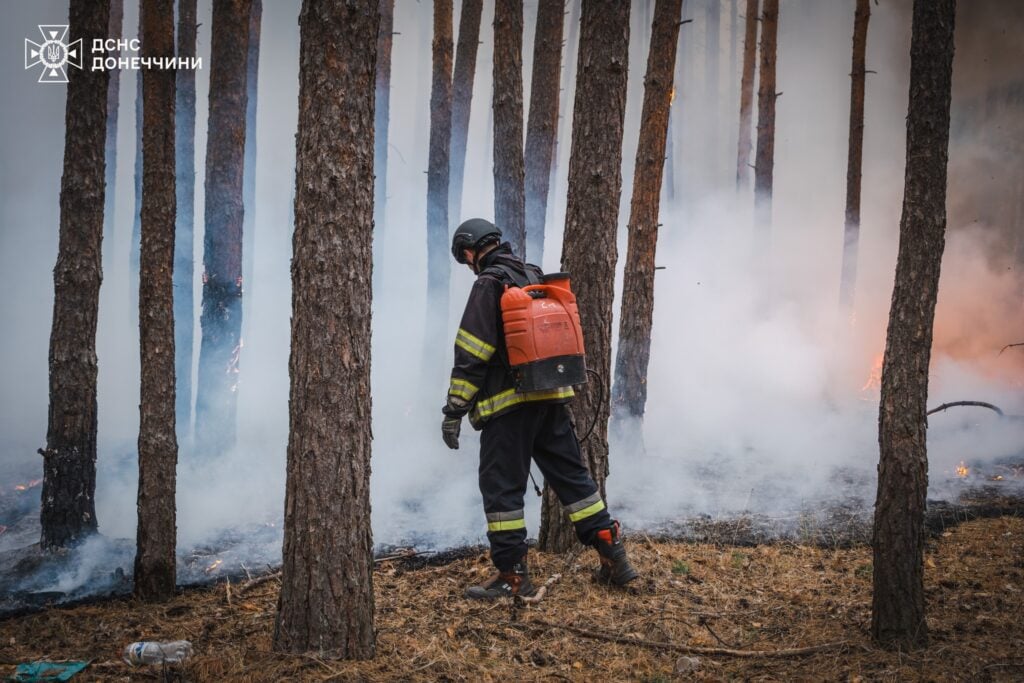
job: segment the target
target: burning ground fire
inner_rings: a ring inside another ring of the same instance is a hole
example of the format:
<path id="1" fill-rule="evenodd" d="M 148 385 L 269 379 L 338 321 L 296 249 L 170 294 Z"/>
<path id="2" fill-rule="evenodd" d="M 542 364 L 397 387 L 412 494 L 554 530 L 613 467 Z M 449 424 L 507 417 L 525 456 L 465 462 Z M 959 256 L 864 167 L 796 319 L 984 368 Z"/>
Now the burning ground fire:
<path id="1" fill-rule="evenodd" d="M 24 484 L 18 484 L 13 487 L 13 490 L 21 492 L 27 491 L 40 485 L 43 481 L 41 478 L 32 480 Z"/>

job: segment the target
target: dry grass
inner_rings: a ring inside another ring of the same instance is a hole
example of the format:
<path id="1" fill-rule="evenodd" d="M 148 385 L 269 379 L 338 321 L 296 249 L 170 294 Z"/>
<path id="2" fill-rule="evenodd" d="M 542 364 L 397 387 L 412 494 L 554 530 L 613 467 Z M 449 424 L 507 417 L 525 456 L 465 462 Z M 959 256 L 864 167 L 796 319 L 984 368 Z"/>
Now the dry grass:
<path id="1" fill-rule="evenodd" d="M 590 582 L 591 554 L 576 559 L 533 553 L 533 570 L 540 582 L 557 572 L 563 575 L 540 604 L 526 606 L 470 603 L 460 598 L 463 585 L 484 578 L 491 571 L 484 557 L 461 560 L 447 566 L 407 571 L 385 564 L 376 573 L 377 658 L 362 662 L 327 661 L 314 655 L 284 656 L 269 652 L 278 583 L 269 581 L 240 596 L 236 587 L 229 605 L 225 586 L 187 592 L 158 607 L 123 601 L 45 612 L 0 623 L 0 659 L 7 663 L 45 658 L 96 660 L 79 679 L 105 681 L 171 678 L 200 681 L 509 680 L 666 681 L 670 680 L 1007 681 L 1024 679 L 1024 518 L 1001 518 L 969 522 L 947 532 L 929 547 L 926 559 L 926 584 L 931 645 L 927 650 L 904 655 L 874 648 L 868 639 L 871 581 L 870 549 L 829 549 L 775 544 L 752 548 L 651 542 L 638 534 L 630 538 L 632 558 L 645 577 L 638 592 L 611 591 Z M 604 641 L 582 636 L 580 629 L 619 638 L 697 647 L 772 650 L 843 642 L 843 646 L 805 656 L 788 658 L 701 656 L 696 672 L 676 673 L 680 653 L 660 647 Z M 138 639 L 170 640 L 191 639 L 197 652 L 182 671 L 169 676 L 150 670 L 131 669 L 118 660 L 123 645 Z M 4 666 L 0 674 L 13 673 L 13 666 Z"/>

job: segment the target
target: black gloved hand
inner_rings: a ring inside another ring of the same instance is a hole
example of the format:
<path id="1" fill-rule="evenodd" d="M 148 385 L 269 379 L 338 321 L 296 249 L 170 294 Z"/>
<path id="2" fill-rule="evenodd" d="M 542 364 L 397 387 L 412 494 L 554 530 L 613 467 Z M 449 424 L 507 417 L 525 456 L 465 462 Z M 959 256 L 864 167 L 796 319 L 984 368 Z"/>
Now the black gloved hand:
<path id="1" fill-rule="evenodd" d="M 459 438 L 462 420 L 461 416 L 457 417 L 445 416 L 442 423 L 442 437 L 446 445 L 451 449 L 459 449 Z"/>

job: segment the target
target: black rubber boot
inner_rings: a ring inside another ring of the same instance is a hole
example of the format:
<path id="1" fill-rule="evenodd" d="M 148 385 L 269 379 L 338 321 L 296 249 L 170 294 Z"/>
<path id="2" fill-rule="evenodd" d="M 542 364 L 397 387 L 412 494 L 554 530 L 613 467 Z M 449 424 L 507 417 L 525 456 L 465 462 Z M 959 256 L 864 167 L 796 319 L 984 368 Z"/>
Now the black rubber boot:
<path id="1" fill-rule="evenodd" d="M 530 579 L 526 560 L 523 559 L 512 567 L 509 571 L 497 573 L 482 585 L 469 587 L 465 592 L 465 596 L 472 599 L 491 600 L 506 597 L 512 597 L 518 595 L 522 597 L 531 597 L 537 592 Z"/>
<path id="2" fill-rule="evenodd" d="M 597 573 L 597 580 L 602 583 L 623 586 L 638 578 L 638 574 L 628 560 L 625 548 L 620 537 L 618 520 L 614 520 L 611 527 L 598 531 L 595 546 L 599 554 L 601 565 Z"/>

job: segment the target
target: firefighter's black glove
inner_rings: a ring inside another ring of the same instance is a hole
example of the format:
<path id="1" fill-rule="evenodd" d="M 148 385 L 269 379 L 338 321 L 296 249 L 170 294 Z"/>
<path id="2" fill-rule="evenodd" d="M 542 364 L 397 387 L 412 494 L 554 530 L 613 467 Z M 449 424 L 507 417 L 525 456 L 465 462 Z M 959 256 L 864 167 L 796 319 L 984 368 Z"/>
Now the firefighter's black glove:
<path id="1" fill-rule="evenodd" d="M 446 404 L 442 410 L 445 416 L 442 422 L 442 437 L 446 445 L 452 449 L 459 449 L 459 439 L 462 417 L 469 411 L 469 403 L 458 396 L 448 395 Z"/>
<path id="2" fill-rule="evenodd" d="M 443 419 L 442 426 L 442 437 L 446 445 L 451 449 L 459 449 L 459 440 L 461 425 L 461 417 L 451 417 L 447 416 Z"/>

